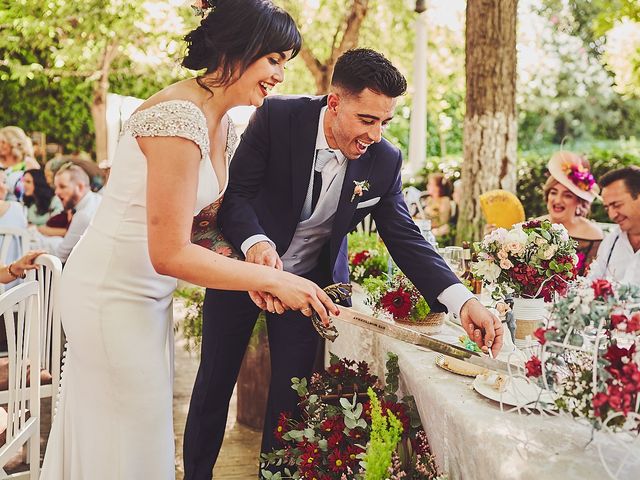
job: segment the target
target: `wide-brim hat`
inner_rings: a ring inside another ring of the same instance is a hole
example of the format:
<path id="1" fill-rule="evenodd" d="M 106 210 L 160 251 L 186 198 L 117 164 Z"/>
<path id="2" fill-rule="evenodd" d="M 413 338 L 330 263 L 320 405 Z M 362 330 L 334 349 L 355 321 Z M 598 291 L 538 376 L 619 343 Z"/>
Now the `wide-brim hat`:
<path id="1" fill-rule="evenodd" d="M 598 197 L 599 192 L 599 188 L 589 168 L 583 161 L 581 157 L 571 152 L 565 151 L 561 151 L 552 155 L 547 165 L 548 170 L 551 176 L 577 196 L 582 199 L 591 203 Z"/>

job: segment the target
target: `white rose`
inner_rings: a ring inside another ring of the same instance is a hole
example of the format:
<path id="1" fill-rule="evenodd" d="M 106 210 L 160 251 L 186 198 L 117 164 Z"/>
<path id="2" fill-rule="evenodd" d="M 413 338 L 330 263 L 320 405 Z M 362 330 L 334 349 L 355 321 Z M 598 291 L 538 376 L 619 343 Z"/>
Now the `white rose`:
<path id="1" fill-rule="evenodd" d="M 520 228 L 516 227 L 507 232 L 506 238 L 504 240 L 505 243 L 509 244 L 513 243 L 517 243 L 521 245 L 525 245 L 527 243 L 528 237 L 526 233 Z"/>
<path id="2" fill-rule="evenodd" d="M 508 231 L 504 228 L 497 228 L 484 237 L 483 244 L 488 245 L 493 242 L 497 242 L 501 244 L 504 243 L 504 239 L 506 238 Z"/>
<path id="3" fill-rule="evenodd" d="M 489 283 L 495 282 L 499 276 L 502 270 L 499 266 L 492 262 L 488 261 L 482 261 L 473 264 L 472 268 L 474 274 L 481 277 Z"/>
<path id="4" fill-rule="evenodd" d="M 508 253 L 503 249 L 501 249 L 498 253 L 497 255 L 500 260 L 504 260 L 508 258 Z"/>
<path id="5" fill-rule="evenodd" d="M 542 251 L 541 258 L 545 260 L 549 260 L 554 256 L 557 251 L 557 246 L 553 245 L 551 245 L 547 247 Z"/>
<path id="6" fill-rule="evenodd" d="M 568 241 L 569 239 L 569 235 L 567 229 L 561 224 L 554 224 L 556 223 L 552 224 L 551 229 L 559 233 L 560 238 L 564 241 Z"/>
<path id="7" fill-rule="evenodd" d="M 524 245 L 520 243 L 516 242 L 508 242 L 505 247 L 506 249 L 515 255 L 517 255 L 521 253 L 524 249 Z"/>

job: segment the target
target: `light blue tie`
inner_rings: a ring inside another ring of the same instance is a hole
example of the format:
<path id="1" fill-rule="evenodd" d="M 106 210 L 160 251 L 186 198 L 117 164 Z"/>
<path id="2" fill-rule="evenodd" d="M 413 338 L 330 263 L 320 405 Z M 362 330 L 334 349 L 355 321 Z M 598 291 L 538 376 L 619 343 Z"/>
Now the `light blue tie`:
<path id="1" fill-rule="evenodd" d="M 315 171 L 322 172 L 326 165 L 331 161 L 337 159 L 334 150 L 330 149 L 318 149 L 317 156 L 315 164 Z"/>
<path id="2" fill-rule="evenodd" d="M 307 220 L 311 215 L 313 211 L 314 186 L 317 191 L 315 195 L 318 195 L 320 185 L 315 185 L 316 183 L 321 184 L 321 173 L 330 161 L 335 161 L 336 157 L 334 150 L 330 149 L 317 149 L 314 171 L 320 174 L 318 175 L 312 175 L 301 213 L 301 220 Z"/>

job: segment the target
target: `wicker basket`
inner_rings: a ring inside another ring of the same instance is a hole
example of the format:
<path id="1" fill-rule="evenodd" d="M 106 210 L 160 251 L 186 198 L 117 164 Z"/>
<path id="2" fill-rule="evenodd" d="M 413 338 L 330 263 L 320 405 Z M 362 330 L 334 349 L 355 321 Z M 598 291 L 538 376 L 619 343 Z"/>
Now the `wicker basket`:
<path id="1" fill-rule="evenodd" d="M 424 318 L 419 320 L 407 319 L 395 319 L 394 321 L 403 325 L 433 327 L 439 327 L 443 325 L 445 321 L 446 314 L 441 312 L 434 312 L 429 314 Z"/>

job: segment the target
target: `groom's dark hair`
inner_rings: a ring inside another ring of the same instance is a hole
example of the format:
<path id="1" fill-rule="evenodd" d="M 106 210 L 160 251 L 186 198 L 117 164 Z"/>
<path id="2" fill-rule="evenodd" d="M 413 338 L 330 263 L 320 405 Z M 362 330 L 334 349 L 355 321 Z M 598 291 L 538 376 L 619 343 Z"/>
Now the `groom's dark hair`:
<path id="1" fill-rule="evenodd" d="M 377 93 L 393 98 L 399 97 L 405 93 L 407 88 L 406 79 L 390 61 L 381 54 L 373 50 L 364 48 L 349 50 L 339 57 L 335 65 L 331 83 L 333 86 L 341 88 L 354 95 L 358 94 L 367 88 Z"/>

